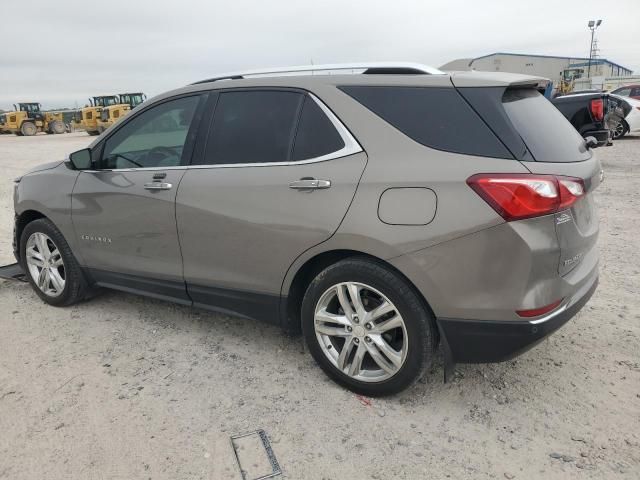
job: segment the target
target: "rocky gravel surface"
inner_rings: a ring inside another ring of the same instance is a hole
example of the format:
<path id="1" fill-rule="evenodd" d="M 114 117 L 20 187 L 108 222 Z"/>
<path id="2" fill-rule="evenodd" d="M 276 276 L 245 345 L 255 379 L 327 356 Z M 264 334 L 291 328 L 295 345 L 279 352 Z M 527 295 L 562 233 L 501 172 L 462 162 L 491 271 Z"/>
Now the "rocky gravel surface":
<path id="1" fill-rule="evenodd" d="M 444 385 L 441 359 L 428 376 L 411 389 L 392 398 L 368 399 L 354 395 L 330 382 L 304 351 L 300 337 L 291 337 L 272 326 L 110 291 L 75 307 L 60 309 L 44 305 L 26 284 L 0 280 L 0 479 L 240 479 L 229 436 L 262 428 L 267 432 L 286 479 L 413 479 L 417 478 L 488 479 L 640 479 L 640 136 L 618 140 L 613 147 L 597 149 L 607 176 L 595 195 L 601 220 L 601 283 L 595 295 L 583 310 L 560 331 L 516 360 L 499 364 L 458 366 L 453 381 Z M 81 132 L 69 135 L 25 137 L 0 136 L 0 261 L 11 263 L 12 179 L 33 166 L 87 145 L 92 139 Z"/>

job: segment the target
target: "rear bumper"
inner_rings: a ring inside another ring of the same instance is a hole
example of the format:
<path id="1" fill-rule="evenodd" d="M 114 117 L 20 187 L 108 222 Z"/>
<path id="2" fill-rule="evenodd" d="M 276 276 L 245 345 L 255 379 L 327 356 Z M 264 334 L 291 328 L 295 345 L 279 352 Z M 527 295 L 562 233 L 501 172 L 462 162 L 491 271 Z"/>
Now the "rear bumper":
<path id="1" fill-rule="evenodd" d="M 497 321 L 437 318 L 438 325 L 447 362 L 450 365 L 457 363 L 488 363 L 508 360 L 528 350 L 561 327 L 573 317 L 590 299 L 597 287 L 598 280 L 596 276 L 593 281 L 579 292 L 571 299 L 556 311 L 542 318 L 518 321 Z"/>

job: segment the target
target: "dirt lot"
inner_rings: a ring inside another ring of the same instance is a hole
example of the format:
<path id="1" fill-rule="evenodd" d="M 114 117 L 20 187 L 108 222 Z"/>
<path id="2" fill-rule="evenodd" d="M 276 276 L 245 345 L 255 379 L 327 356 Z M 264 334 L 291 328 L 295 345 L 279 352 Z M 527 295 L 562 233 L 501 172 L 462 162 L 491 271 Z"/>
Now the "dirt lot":
<path id="1" fill-rule="evenodd" d="M 607 172 L 605 182 L 596 193 L 601 219 L 601 285 L 587 307 L 558 333 L 514 362 L 490 365 L 458 365 L 455 381 L 443 385 L 441 361 L 417 386 L 396 397 L 365 402 L 329 381 L 302 348 L 301 339 L 288 337 L 275 327 L 109 291 L 88 302 L 65 310 L 45 306 L 26 284 L 0 281 L 0 479 L 241 479 L 229 441 L 230 435 L 264 428 L 287 479 L 479 478 L 510 479 L 554 478 L 637 479 L 640 473 L 640 137 L 629 137 L 597 151 Z M 33 165 L 58 158 L 91 142 L 82 132 L 70 135 L 26 137 L 0 136 L 0 261 L 11 263 L 12 179 Z"/>

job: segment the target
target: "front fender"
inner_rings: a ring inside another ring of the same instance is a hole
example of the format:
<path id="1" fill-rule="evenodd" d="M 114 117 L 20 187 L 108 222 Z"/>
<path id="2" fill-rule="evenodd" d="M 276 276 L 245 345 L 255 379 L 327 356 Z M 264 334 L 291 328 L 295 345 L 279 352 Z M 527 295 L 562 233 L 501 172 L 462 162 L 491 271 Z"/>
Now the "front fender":
<path id="1" fill-rule="evenodd" d="M 77 240 L 71 219 L 71 199 L 74 186 L 79 172 L 71 169 L 65 163 L 60 163 L 56 166 L 24 175 L 16 185 L 14 196 L 14 207 L 17 223 L 21 216 L 30 212 L 36 212 L 52 221 L 62 233 L 74 254 L 78 253 Z M 20 238 L 15 238 L 18 243 Z M 16 232 L 18 237 L 20 232 Z"/>

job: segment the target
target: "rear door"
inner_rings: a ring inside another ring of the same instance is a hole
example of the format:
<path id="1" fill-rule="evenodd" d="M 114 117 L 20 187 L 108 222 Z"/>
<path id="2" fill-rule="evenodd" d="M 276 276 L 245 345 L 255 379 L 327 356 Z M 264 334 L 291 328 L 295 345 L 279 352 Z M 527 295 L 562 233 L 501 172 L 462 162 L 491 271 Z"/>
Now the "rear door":
<path id="1" fill-rule="evenodd" d="M 96 152 L 99 156 L 93 171 L 81 171 L 74 188 L 72 199 L 72 218 L 78 241 L 80 256 L 98 283 L 112 287 L 151 293 L 156 296 L 189 303 L 182 275 L 182 262 L 175 218 L 175 204 L 176 192 L 192 150 L 199 114 L 203 107 L 204 99 L 203 95 L 192 95 L 169 100 L 149 108 L 129 120 L 111 135 Z"/>
<path id="2" fill-rule="evenodd" d="M 335 116 L 320 100 L 305 92 L 279 89 L 223 90 L 219 95 L 206 140 L 206 147 L 194 157 L 194 164 L 184 175 L 177 195 L 176 212 L 184 263 L 184 275 L 189 294 L 196 305 L 222 308 L 251 317 L 269 320 L 276 318 L 280 291 L 285 273 L 296 258 L 306 250 L 328 239 L 337 229 L 349 206 L 366 163 L 366 156 L 358 144 Z"/>

